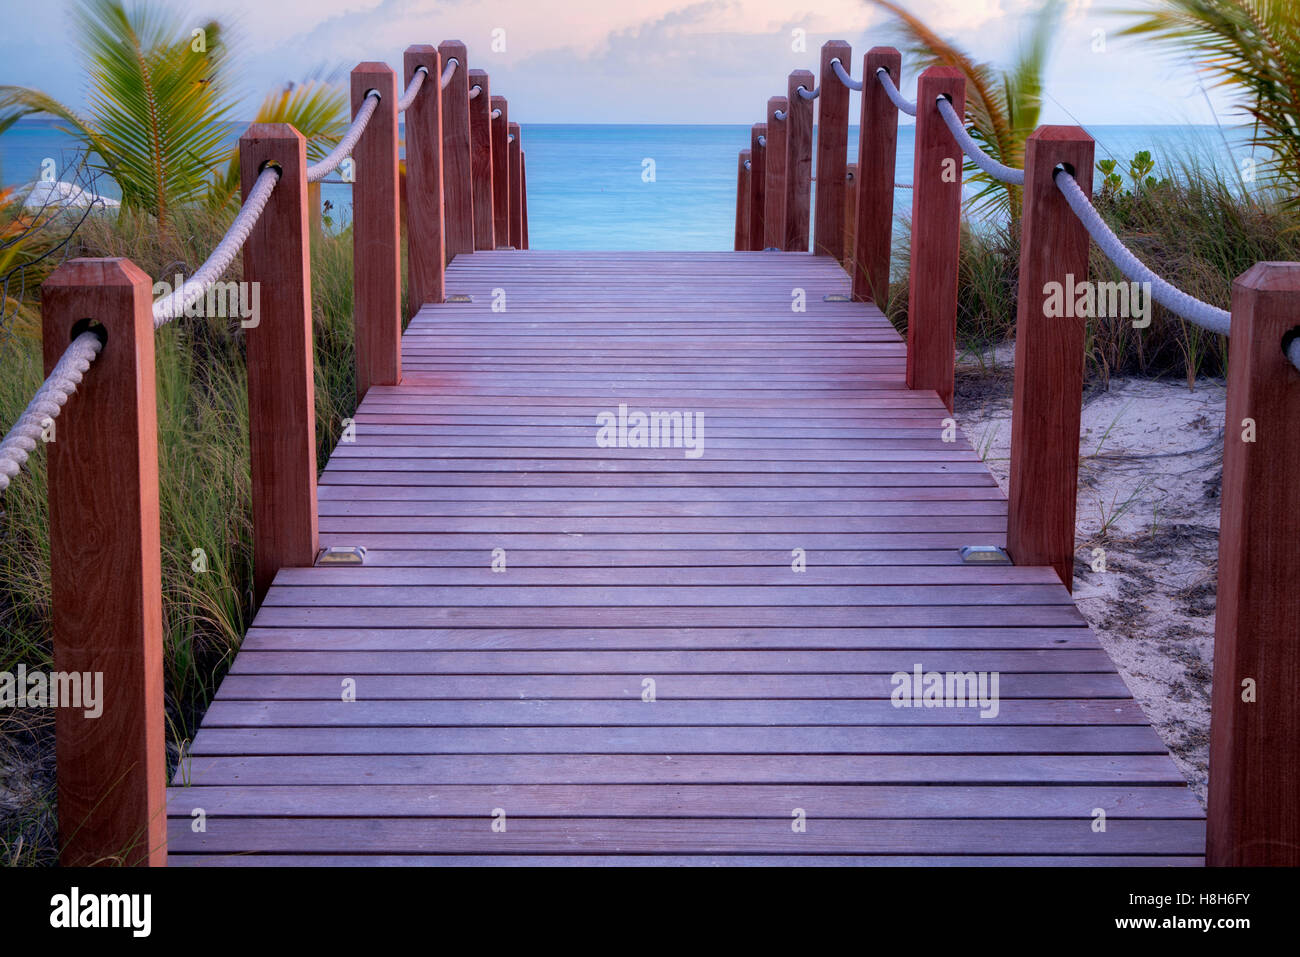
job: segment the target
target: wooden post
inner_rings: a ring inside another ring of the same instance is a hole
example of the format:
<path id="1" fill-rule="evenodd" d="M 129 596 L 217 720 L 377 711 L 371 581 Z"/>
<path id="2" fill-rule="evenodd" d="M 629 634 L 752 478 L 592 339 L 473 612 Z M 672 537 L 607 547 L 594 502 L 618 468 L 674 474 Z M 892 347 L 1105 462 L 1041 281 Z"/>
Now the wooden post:
<path id="1" fill-rule="evenodd" d="M 445 298 L 444 272 L 446 259 L 445 252 L 442 160 L 441 97 L 438 86 L 441 70 L 439 53 L 432 45 L 421 44 L 408 47 L 404 54 L 404 76 L 407 84 L 422 65 L 428 72 L 417 96 L 405 112 L 405 125 L 407 184 L 408 313 L 412 316 L 425 304 L 443 302 Z"/>
<path id="2" fill-rule="evenodd" d="M 746 251 L 750 249 L 749 237 L 750 219 L 749 211 L 750 189 L 748 172 L 746 165 L 750 157 L 750 149 L 739 150 L 738 158 L 734 250 L 739 251 Z"/>
<path id="3" fill-rule="evenodd" d="M 517 249 L 523 249 L 522 226 L 523 217 L 521 156 L 522 150 L 521 132 L 519 124 L 512 122 L 508 124 L 509 136 L 509 158 L 511 186 L 510 201 L 510 245 Z"/>
<path id="4" fill-rule="evenodd" d="M 1295 694 L 1300 682 L 1300 502 L 1300 435 L 1300 374 L 1282 352 L 1283 340 L 1300 326 L 1300 263 L 1259 263 L 1234 282 L 1227 391 L 1212 702 L 1207 827 L 1207 864 L 1214 866 L 1300 866 L 1300 708 Z"/>
<path id="5" fill-rule="evenodd" d="M 67 866 L 113 863 L 156 866 L 166 864 L 166 744 L 164 734 L 163 644 L 154 328 L 150 277 L 127 259 L 75 259 L 60 266 L 42 285 L 44 369 L 49 373 L 88 319 L 98 322 L 107 341 L 57 420 L 54 440 L 47 444 L 53 667 L 59 673 L 98 676 L 101 714 L 90 718 L 83 707 L 58 707 L 55 716 L 60 862 Z"/>
<path id="6" fill-rule="evenodd" d="M 1094 145 L 1092 138 L 1078 127 L 1040 127 L 1027 142 L 1017 316 L 1007 544 L 1010 555 L 1018 565 L 1051 565 L 1068 589 L 1072 588 L 1079 446 L 1086 319 L 1073 316 L 1073 284 L 1088 281 L 1089 236 L 1054 183 L 1054 171 L 1059 163 L 1072 170 L 1085 194 L 1091 194 Z"/>
<path id="7" fill-rule="evenodd" d="M 834 72 L 830 62 L 837 58 L 846 71 L 851 72 L 851 45 L 842 41 L 828 41 L 821 47 L 820 92 L 817 102 L 817 178 L 814 241 L 814 252 L 843 260 L 845 192 L 849 103 L 849 90 Z"/>
<path id="8" fill-rule="evenodd" d="M 865 55 L 863 63 L 864 88 L 862 93 L 859 135 L 857 207 L 853 251 L 852 296 L 855 301 L 871 301 L 883 310 L 888 303 L 894 210 L 895 175 L 897 150 L 898 112 L 877 79 L 879 68 L 885 68 L 897 86 L 901 81 L 901 54 L 894 48 L 874 47 Z"/>
<path id="9" fill-rule="evenodd" d="M 811 198 L 813 116 L 813 101 L 802 98 L 797 91 L 800 86 L 810 91 L 816 86 L 811 71 L 797 70 L 790 74 L 788 80 L 786 191 L 785 207 L 786 225 L 785 239 L 782 245 L 783 250 L 806 252 L 809 248 L 809 222 Z"/>
<path id="10" fill-rule="evenodd" d="M 854 247 L 855 221 L 857 204 L 858 164 L 851 163 L 846 167 L 844 212 L 843 221 L 844 239 L 840 261 L 843 268 L 851 272 L 852 268 L 852 256 Z"/>
<path id="11" fill-rule="evenodd" d="M 320 240 L 323 235 L 322 212 L 321 183 L 309 183 L 308 190 L 309 220 L 310 234 L 313 240 Z"/>
<path id="12" fill-rule="evenodd" d="M 759 251 L 764 249 L 765 226 L 764 222 L 765 206 L 766 132 L 768 126 L 764 123 L 753 124 L 751 131 L 751 166 L 749 180 L 750 184 L 748 242 L 750 250 Z"/>
<path id="13" fill-rule="evenodd" d="M 496 247 L 507 247 L 510 243 L 510 214 L 511 200 L 510 178 L 508 106 L 506 98 L 492 95 L 490 102 L 492 109 L 491 121 L 492 127 L 491 135 L 493 170 L 494 236 Z"/>
<path id="14" fill-rule="evenodd" d="M 279 180 L 243 248 L 243 279 L 259 288 L 260 313 L 246 330 L 246 341 L 254 551 L 254 595 L 260 605 L 279 568 L 313 566 L 318 546 L 316 442 L 310 264 L 306 216 L 306 163 L 304 138 L 289 124 L 253 124 L 240 139 L 241 182 L 245 199 L 265 164 L 276 163 L 281 171 Z"/>
<path id="15" fill-rule="evenodd" d="M 401 263 L 399 221 L 397 80 L 394 71 L 384 62 L 365 62 L 351 72 L 351 94 L 353 117 L 363 107 L 368 90 L 378 90 L 381 97 L 371 118 L 352 152 L 357 174 L 353 188 L 354 302 L 356 390 L 359 403 L 372 385 L 397 385 L 401 380 Z"/>
<path id="16" fill-rule="evenodd" d="M 767 146 L 765 160 L 764 217 L 764 234 L 761 245 L 765 249 L 780 249 L 784 248 L 785 222 L 787 139 L 788 119 L 775 117 L 777 112 L 785 113 L 788 109 L 788 99 L 782 96 L 767 99 Z"/>
<path id="17" fill-rule="evenodd" d="M 445 41 L 437 47 L 444 67 L 454 58 L 458 61 L 449 83 L 442 91 L 442 109 L 444 164 L 444 191 L 446 235 L 446 255 L 448 263 L 455 255 L 472 253 L 475 247 L 470 123 L 469 114 L 467 49 L 461 41 Z"/>
<path id="18" fill-rule="evenodd" d="M 526 151 L 520 150 L 520 183 L 522 224 L 521 228 L 523 249 L 529 249 L 528 218 L 527 181 L 526 170 Z"/>
<path id="19" fill-rule="evenodd" d="M 476 86 L 479 91 L 469 101 L 471 137 L 471 158 L 474 219 L 474 250 L 490 250 L 495 248 L 494 199 L 493 192 L 493 157 L 491 107 L 488 73 L 482 70 L 469 70 L 471 94 Z"/>
<path id="20" fill-rule="evenodd" d="M 959 116 L 964 115 L 965 78 L 960 69 L 938 66 L 927 69 L 921 76 L 918 88 L 914 163 L 912 233 L 908 320 L 907 384 L 910 389 L 934 390 L 950 412 L 953 407 L 955 345 L 963 154 L 936 108 L 937 97 L 946 94 Z"/>

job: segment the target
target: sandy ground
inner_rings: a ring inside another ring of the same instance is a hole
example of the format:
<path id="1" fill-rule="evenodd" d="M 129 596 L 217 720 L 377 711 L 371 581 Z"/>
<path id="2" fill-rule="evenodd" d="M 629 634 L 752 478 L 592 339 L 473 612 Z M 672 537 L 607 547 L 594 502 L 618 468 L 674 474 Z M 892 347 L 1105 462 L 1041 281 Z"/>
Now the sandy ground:
<path id="1" fill-rule="evenodd" d="M 1074 594 L 1077 603 L 1203 805 L 1206 793 L 1225 389 L 1222 380 L 1200 380 L 1191 392 L 1185 382 L 1114 378 L 1107 389 L 1097 383 L 1086 388 L 1082 416 Z M 960 366 L 955 418 L 1005 491 L 1008 481 L 1012 382 L 1009 350 L 1002 350 L 978 364 L 964 361 Z M 1097 548 L 1104 549 L 1104 571 L 1097 559 Z"/>

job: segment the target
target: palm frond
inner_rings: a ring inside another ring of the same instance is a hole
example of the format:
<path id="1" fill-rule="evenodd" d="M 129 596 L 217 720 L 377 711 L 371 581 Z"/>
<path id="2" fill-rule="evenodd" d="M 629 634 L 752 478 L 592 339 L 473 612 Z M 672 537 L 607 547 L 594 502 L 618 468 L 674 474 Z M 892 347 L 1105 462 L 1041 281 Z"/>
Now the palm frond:
<path id="1" fill-rule="evenodd" d="M 1263 169 L 1269 182 L 1289 193 L 1288 205 L 1300 208 L 1300 6 L 1293 0 L 1163 0 L 1151 7 L 1112 11 L 1135 19 L 1120 35 L 1143 37 L 1163 48 L 1190 55 L 1218 86 L 1236 91 L 1235 108 L 1252 118 L 1255 128 L 1253 144 L 1269 154 Z"/>

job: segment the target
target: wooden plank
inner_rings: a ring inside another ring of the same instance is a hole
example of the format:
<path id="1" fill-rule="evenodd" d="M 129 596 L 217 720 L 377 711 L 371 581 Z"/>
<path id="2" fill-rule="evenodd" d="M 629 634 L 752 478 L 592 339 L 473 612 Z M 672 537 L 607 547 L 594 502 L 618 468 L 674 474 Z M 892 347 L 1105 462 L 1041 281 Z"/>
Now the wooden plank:
<path id="1" fill-rule="evenodd" d="M 307 165 L 304 138 L 288 124 L 253 124 L 240 139 L 241 185 L 246 199 L 266 163 L 276 162 L 282 172 L 265 208 L 251 230 L 242 250 L 244 281 L 260 285 L 259 317 L 245 329 L 246 339 L 254 566 L 254 598 L 260 603 L 280 567 L 313 565 L 318 545 L 316 490 L 317 480 L 314 369 L 310 283 L 310 249 L 305 202 Z"/>
<path id="2" fill-rule="evenodd" d="M 42 285 L 42 335 L 45 373 L 51 373 L 72 340 L 96 323 L 105 338 L 104 346 L 59 417 L 47 446 L 53 664 L 55 671 L 95 684 L 81 689 L 80 701 L 63 701 L 54 709 L 60 862 L 67 867 L 109 863 L 160 866 L 166 863 L 166 836 L 163 820 L 166 781 L 162 644 L 163 640 L 154 331 L 151 279 L 127 259 L 76 259 L 59 266 Z M 29 689 L 21 683 L 16 692 L 20 705 Z"/>
<path id="3" fill-rule="evenodd" d="M 1167 855 L 1109 855 L 1105 856 L 1047 855 L 1002 856 L 984 855 L 879 855 L 719 855 L 520 855 L 498 854 L 489 855 L 279 854 L 177 854 L 168 862 L 173 866 L 266 867 L 517 867 L 521 866 L 552 867 L 822 867 L 1074 867 L 1085 866 L 1122 867 L 1200 867 L 1204 862 L 1202 857 Z"/>
<path id="4" fill-rule="evenodd" d="M 509 818 L 505 832 L 492 832 L 493 809 L 486 807 L 477 819 L 319 818 L 233 818 L 210 823 L 205 833 L 192 834 L 188 821 L 172 820 L 170 833 L 194 851 L 227 853 L 232 851 L 345 853 L 354 851 L 359 841 L 377 853 L 600 853 L 616 846 L 624 854 L 657 853 L 668 847 L 680 852 L 771 854 L 796 853 L 851 854 L 890 853 L 923 854 L 937 848 L 984 854 L 1198 854 L 1204 834 L 1202 821 L 1111 819 L 1105 832 L 1094 832 L 1087 817 L 1076 820 L 961 819 L 877 820 L 818 819 L 802 833 L 792 830 L 789 817 L 777 820 L 686 819 L 682 820 Z"/>
<path id="5" fill-rule="evenodd" d="M 1234 283 L 1232 303 L 1232 346 L 1229 362 L 1216 622 L 1211 736 L 1207 862 L 1213 866 L 1300 865 L 1300 710 L 1294 696 L 1300 677 L 1300 602 L 1295 585 L 1300 562 L 1300 497 L 1295 480 L 1300 463 L 1300 444 L 1293 431 L 1300 418 L 1300 375 L 1280 348 L 1296 335 L 1296 306 L 1300 291 L 1300 267 L 1292 263 L 1257 264 Z"/>
<path id="6" fill-rule="evenodd" d="M 492 137 L 491 99 L 489 89 L 489 77 L 486 71 L 476 69 L 468 71 L 472 97 L 469 102 L 471 142 L 471 168 L 475 250 L 495 250 L 494 151 Z"/>
<path id="7" fill-rule="evenodd" d="M 453 40 L 440 43 L 438 49 L 444 68 L 453 57 L 458 63 L 449 83 L 442 91 L 442 115 L 446 252 L 448 261 L 460 254 L 470 254 L 475 250 L 472 145 L 470 118 L 467 48 L 463 42 Z"/>
<path id="8" fill-rule="evenodd" d="M 394 71 L 385 63 L 367 62 L 357 65 L 350 74 L 352 110 L 354 118 L 367 100 L 368 92 L 376 89 L 381 97 L 352 154 L 357 168 L 353 192 L 353 238 L 356 395 L 359 402 L 373 384 L 396 385 L 401 381 L 401 264 L 398 204 L 398 142 L 397 81 Z"/>
<path id="9" fill-rule="evenodd" d="M 1003 786 L 933 787 L 874 785 L 721 785 L 578 786 L 568 785 L 450 785 L 435 789 L 417 786 L 269 786 L 255 790 L 230 786 L 175 788 L 169 793 L 168 816 L 188 820 L 198 806 L 210 817 L 296 817 L 308 809 L 314 814 L 344 818 L 384 817 L 411 818 L 483 817 L 485 807 L 506 806 L 511 817 L 581 818 L 585 817 L 758 818 L 789 820 L 793 807 L 803 807 L 812 818 L 857 819 L 890 818 L 918 819 L 967 817 L 1087 819 L 1101 806 L 1109 819 L 1198 819 L 1201 809 L 1184 787 L 1117 788 L 1101 786 L 1020 788 Z"/>
<path id="10" fill-rule="evenodd" d="M 520 754 L 386 754 L 369 752 L 363 770 L 368 784 L 420 785 L 481 784 L 586 784 L 825 783 L 957 785 L 1015 784 L 1032 786 L 1063 785 L 1186 786 L 1166 754 L 924 754 L 918 755 L 802 754 L 794 761 L 789 754 L 553 754 L 542 757 Z M 241 753 L 231 756 L 194 755 L 178 772 L 178 779 L 201 785 L 355 784 L 359 769 L 355 755 L 260 755 Z"/>

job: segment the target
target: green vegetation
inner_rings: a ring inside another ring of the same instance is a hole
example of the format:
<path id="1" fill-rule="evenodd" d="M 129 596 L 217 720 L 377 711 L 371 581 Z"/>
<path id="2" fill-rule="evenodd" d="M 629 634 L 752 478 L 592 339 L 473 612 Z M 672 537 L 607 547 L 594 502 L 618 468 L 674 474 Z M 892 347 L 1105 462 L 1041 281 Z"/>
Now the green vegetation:
<path id="1" fill-rule="evenodd" d="M 157 278 L 193 272 L 223 236 L 238 201 L 238 156 L 229 143 L 231 57 L 221 25 L 208 22 L 201 39 L 165 8 L 110 0 L 84 0 L 74 21 L 88 65 L 89 107 L 84 117 L 34 89 L 0 86 L 0 132 L 25 113 L 46 112 L 58 117 L 123 191 L 120 213 L 26 210 L 13 190 L 0 194 L 0 279 L 9 281 L 0 312 L 0 432 L 16 419 L 42 380 L 38 285 L 67 256 L 124 256 Z M 156 360 L 168 746 L 173 767 L 243 638 L 253 612 L 250 489 L 244 337 L 237 319 L 181 318 L 158 332 Z M 44 450 L 39 448 L 0 500 L 0 669 L 51 669 L 48 517 Z M 6 709 L 0 718 L 0 863 L 52 863 L 57 857 L 53 780 L 53 718 L 48 710 Z M 351 233 L 347 230 L 312 241 L 318 459 L 323 466 L 355 404 Z M 320 79 L 271 93 L 262 102 L 254 121 L 291 123 L 304 134 L 312 161 L 324 156 L 347 128 L 348 106 L 346 91 Z M 225 278 L 241 280 L 238 259 Z"/>
<path id="2" fill-rule="evenodd" d="M 1111 159 L 1098 162 L 1093 201 L 1114 230 L 1146 264 L 1192 296 L 1227 309 L 1233 280 L 1259 260 L 1300 261 L 1300 74 L 1300 5 L 1276 0 L 1156 0 L 1148 10 L 1129 13 L 1140 20 L 1125 32 L 1191 53 L 1196 64 L 1239 93 L 1238 109 L 1254 122 L 1253 144 L 1267 155 L 1255 181 L 1192 156 L 1158 160 L 1148 151 L 1139 151 L 1125 167 Z M 1043 71 L 1059 16 L 1059 3 L 1048 0 L 1034 17 L 1028 39 L 1007 72 L 981 62 L 889 0 L 869 0 L 889 11 L 920 68 L 940 64 L 961 68 L 967 78 L 966 124 L 987 153 L 1009 166 L 1023 167 L 1024 143 L 1038 121 Z M 982 225 L 963 224 L 959 272 L 958 340 L 964 349 L 981 360 L 989 349 L 1014 338 L 1020 237 L 1020 190 L 993 182 L 982 174 L 969 177 L 983 185 L 967 203 Z M 1088 320 L 1087 359 L 1089 370 L 1104 382 L 1113 374 L 1178 375 L 1192 386 L 1197 376 L 1225 374 L 1227 343 L 1155 305 L 1151 326 L 1137 330 L 1130 322 L 1111 319 Z M 899 328 L 907 325 L 907 271 L 910 237 L 904 236 L 895 259 L 896 281 L 892 284 L 888 314 Z M 1094 246 L 1088 278 L 1095 282 L 1119 282 L 1120 272 Z"/>

